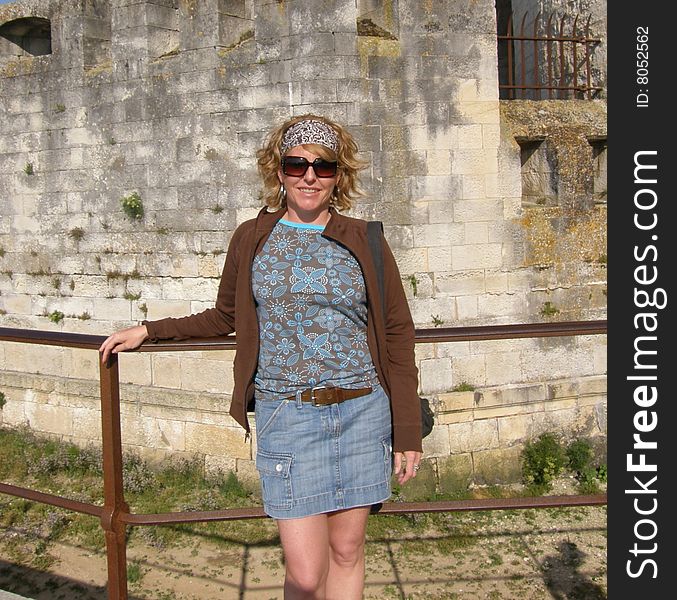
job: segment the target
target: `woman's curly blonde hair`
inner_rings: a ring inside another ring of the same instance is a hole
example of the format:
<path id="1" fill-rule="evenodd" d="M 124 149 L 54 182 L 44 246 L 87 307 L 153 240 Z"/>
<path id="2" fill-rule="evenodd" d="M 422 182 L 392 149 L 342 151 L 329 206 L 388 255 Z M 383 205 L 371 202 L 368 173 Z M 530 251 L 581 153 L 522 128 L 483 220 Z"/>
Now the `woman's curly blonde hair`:
<path id="1" fill-rule="evenodd" d="M 305 144 L 301 147 L 323 159 L 338 162 L 338 178 L 329 204 L 340 211 L 350 209 L 355 198 L 364 195 L 359 186 L 358 172 L 366 167 L 366 163 L 357 157 L 358 149 L 353 136 L 343 127 L 327 118 L 311 114 L 306 114 L 291 118 L 270 132 L 263 147 L 256 152 L 259 173 L 263 181 L 263 200 L 265 205 L 272 209 L 284 208 L 286 204 L 286 196 L 283 192 L 278 177 L 278 171 L 281 167 L 282 156 L 280 151 L 282 139 L 289 128 L 300 121 L 309 120 L 321 121 L 331 127 L 336 133 L 339 141 L 337 153 L 325 146 L 314 144 Z"/>

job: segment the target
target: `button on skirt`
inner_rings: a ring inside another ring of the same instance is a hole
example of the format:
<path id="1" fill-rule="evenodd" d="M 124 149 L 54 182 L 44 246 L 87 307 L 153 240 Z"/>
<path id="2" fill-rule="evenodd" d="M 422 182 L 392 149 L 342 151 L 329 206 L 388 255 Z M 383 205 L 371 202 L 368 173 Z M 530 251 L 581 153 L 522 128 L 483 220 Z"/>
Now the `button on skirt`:
<path id="1" fill-rule="evenodd" d="M 277 519 L 297 518 L 361 506 L 369 506 L 386 500 L 391 496 L 390 481 L 392 470 L 391 417 L 389 400 L 381 386 L 376 386 L 371 394 L 337 404 L 318 406 L 294 400 L 265 401 L 257 400 L 255 407 L 256 438 L 257 444 L 256 465 L 260 478 L 265 513 Z"/>

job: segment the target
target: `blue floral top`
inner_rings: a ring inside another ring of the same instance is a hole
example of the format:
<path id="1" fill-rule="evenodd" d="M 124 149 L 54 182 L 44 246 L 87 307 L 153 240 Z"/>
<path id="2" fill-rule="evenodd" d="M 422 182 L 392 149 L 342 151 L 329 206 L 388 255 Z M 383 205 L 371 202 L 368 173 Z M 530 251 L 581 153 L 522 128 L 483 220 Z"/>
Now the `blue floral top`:
<path id="1" fill-rule="evenodd" d="M 260 339 L 260 349 L 255 384 L 257 398 L 270 400 L 293 394 L 297 391 L 330 383 L 338 387 L 357 388 L 376 384 L 377 376 L 367 344 L 367 301 L 363 276 L 358 262 L 343 246 L 322 236 L 323 226 L 302 224 L 279 220 L 252 266 L 252 286 L 257 308 Z"/>

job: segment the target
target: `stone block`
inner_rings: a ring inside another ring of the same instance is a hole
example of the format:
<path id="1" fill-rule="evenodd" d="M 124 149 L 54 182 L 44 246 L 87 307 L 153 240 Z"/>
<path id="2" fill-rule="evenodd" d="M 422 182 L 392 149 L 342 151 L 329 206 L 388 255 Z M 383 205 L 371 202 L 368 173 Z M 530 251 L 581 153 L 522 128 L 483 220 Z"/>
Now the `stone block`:
<path id="1" fill-rule="evenodd" d="M 498 424 L 497 419 L 476 419 L 471 423 L 470 448 L 472 451 L 498 447 L 499 443 L 498 434 Z"/>
<path id="2" fill-rule="evenodd" d="M 81 440 L 85 440 L 89 443 L 95 443 L 100 444 L 102 441 L 102 427 L 101 414 L 100 410 L 94 410 L 86 408 L 72 408 L 73 420 L 72 435 Z"/>
<path id="3" fill-rule="evenodd" d="M 501 141 L 500 125 L 496 123 L 489 123 L 481 125 L 481 136 L 482 146 L 485 148 L 499 148 Z"/>
<path id="4" fill-rule="evenodd" d="M 463 243 L 463 229 L 456 224 L 448 223 L 435 223 L 437 224 L 419 225 L 413 226 L 414 240 L 414 245 L 418 247 L 447 247 L 452 244 Z"/>
<path id="5" fill-rule="evenodd" d="M 478 485 L 497 485 L 515 483 L 521 482 L 521 447 L 514 446 L 507 448 L 502 448 L 473 452 L 474 476 L 474 483 Z"/>
<path id="6" fill-rule="evenodd" d="M 466 150 L 480 149 L 484 147 L 483 142 L 483 129 L 488 125 L 475 124 L 467 125 L 454 126 L 457 136 L 455 148 Z"/>
<path id="7" fill-rule="evenodd" d="M 449 426 L 450 436 L 450 442 L 451 454 L 476 451 L 485 449 L 498 447 L 498 431 L 497 422 L 494 418 L 485 420 L 467 421 L 454 424 Z"/>
<path id="8" fill-rule="evenodd" d="M 60 435 L 72 435 L 73 431 L 73 415 L 71 409 L 67 407 L 31 402 L 25 404 L 25 415 L 31 429 L 35 431 Z"/>
<path id="9" fill-rule="evenodd" d="M 438 396 L 438 408 L 439 412 L 462 410 L 472 410 L 475 406 L 475 391 L 468 391 L 466 392 L 459 392 L 443 393 Z"/>
<path id="10" fill-rule="evenodd" d="M 282 103 L 286 104 L 289 100 L 289 84 L 278 84 L 238 89 L 238 107 L 241 109 L 248 109 L 272 107 L 278 106 Z"/>
<path id="11" fill-rule="evenodd" d="M 291 100 L 295 104 L 332 103 L 337 101 L 337 90 L 335 81 L 331 80 L 322 80 L 310 79 L 312 80 L 294 81 L 290 84 L 291 88 Z"/>
<path id="12" fill-rule="evenodd" d="M 591 396 L 599 396 L 606 397 L 607 393 L 607 377 L 605 376 L 594 376 L 582 378 L 578 380 L 579 394 L 582 396 L 590 395 Z"/>
<path id="13" fill-rule="evenodd" d="M 449 150 L 426 150 L 425 152 L 427 169 L 427 173 L 439 175 L 451 175 L 452 171 L 452 152 Z"/>
<path id="14" fill-rule="evenodd" d="M 432 343 L 416 343 L 414 349 L 416 362 L 418 363 L 422 360 L 435 358 L 437 356 L 436 351 L 436 344 Z"/>
<path id="15" fill-rule="evenodd" d="M 449 127 L 427 126 L 414 126 L 408 128 L 411 148 L 417 150 L 431 150 L 450 149 L 458 147 L 458 128 Z M 435 175 L 441 175 L 444 173 L 435 173 Z"/>
<path id="16" fill-rule="evenodd" d="M 302 35 L 308 31 L 309 27 L 316 33 L 347 32 L 355 32 L 357 16 L 355 3 L 344 0 L 337 2 L 331 2 L 327 0 L 321 0 L 310 5 L 302 2 L 287 5 L 290 33 Z"/>
<path id="17" fill-rule="evenodd" d="M 156 387 L 165 388 L 173 388 L 177 389 L 181 388 L 181 363 L 179 355 L 156 354 L 151 356 L 152 385 Z"/>
<path id="18" fill-rule="evenodd" d="M 252 460 L 250 443 L 244 443 L 244 433 L 241 429 L 227 428 L 195 423 L 185 423 L 186 451 L 205 453 L 208 449 L 211 455 L 240 459 Z"/>
<path id="19" fill-rule="evenodd" d="M 446 456 L 450 453 L 449 436 L 448 427 L 438 421 L 440 420 L 436 417 L 433 429 L 429 435 L 423 439 L 423 453 L 426 458 L 435 457 Z"/>
<path id="20" fill-rule="evenodd" d="M 442 247 L 438 246 L 429 248 L 428 249 L 428 267 L 434 274 L 436 279 L 438 273 L 443 274 L 451 270 L 451 247 Z"/>
<path id="21" fill-rule="evenodd" d="M 31 295 L 3 294 L 2 299 L 2 306 L 4 310 L 11 314 L 31 314 L 32 300 Z"/>
<path id="22" fill-rule="evenodd" d="M 6 403 L 0 412 L 0 421 L 3 425 L 16 427 L 21 425 L 30 424 L 27 416 L 25 412 L 25 405 L 23 401 L 19 399 L 19 394 L 15 392 L 8 393 L 5 388 L 4 392 L 6 395 Z"/>
<path id="23" fill-rule="evenodd" d="M 146 303 L 148 310 L 148 320 L 156 320 L 168 317 L 182 317 L 190 314 L 190 302 L 186 300 L 175 300 L 171 301 L 167 300 L 161 300 L 149 299 Z"/>
<path id="24" fill-rule="evenodd" d="M 588 437 L 598 435 L 602 433 L 606 433 L 606 411 L 601 415 L 600 406 L 585 406 L 578 409 L 573 428 L 573 432 L 576 437 Z M 603 419 L 599 418 L 603 415 Z"/>
<path id="25" fill-rule="evenodd" d="M 64 375 L 69 377 L 99 380 L 99 355 L 97 351 L 72 348 L 64 350 Z"/>
<path id="26" fill-rule="evenodd" d="M 126 384 L 147 385 L 151 385 L 152 381 L 150 365 L 151 358 L 150 354 L 144 353 L 122 353 L 119 355 L 120 371 L 120 383 Z"/>
<path id="27" fill-rule="evenodd" d="M 478 298 L 473 296 L 464 296 L 456 298 L 457 314 L 459 321 L 467 323 L 469 321 L 478 318 L 479 314 Z"/>
<path id="28" fill-rule="evenodd" d="M 64 349 L 58 347 L 44 346 L 29 344 L 18 344 L 13 347 L 11 351 L 6 353 L 5 361 L 7 369 L 12 370 L 29 373 L 35 373 L 60 376 L 64 373 Z"/>
<path id="29" fill-rule="evenodd" d="M 522 378 L 522 360 L 519 353 L 510 352 L 508 353 L 498 353 L 488 356 L 486 362 L 486 378 L 487 384 L 492 386 L 509 384 Z"/>
<path id="30" fill-rule="evenodd" d="M 534 384 L 530 385 L 525 385 L 503 386 L 496 388 L 483 389 L 477 392 L 476 398 L 478 408 L 511 405 L 521 405 L 519 404 L 542 402 L 547 398 L 547 387 L 543 384 Z"/>
<path id="31" fill-rule="evenodd" d="M 460 423 L 467 423 L 473 420 L 473 411 L 462 411 L 442 412 L 436 415 L 436 424 L 454 426 Z M 456 435 L 455 430 L 452 428 L 449 435 Z"/>
<path id="32" fill-rule="evenodd" d="M 393 254 L 398 265 L 401 274 L 403 275 L 421 272 L 428 272 L 427 248 L 393 248 Z"/>
<path id="33" fill-rule="evenodd" d="M 489 99 L 491 100 L 466 101 L 460 102 L 458 107 L 461 114 L 471 122 L 483 124 L 500 124 L 499 104 L 497 100 Z"/>
<path id="34" fill-rule="evenodd" d="M 468 244 L 461 246 L 456 246 L 452 248 L 452 268 L 458 271 L 480 269 L 493 269 L 501 267 L 503 261 L 502 256 L 502 246 L 499 244 Z"/>
<path id="35" fill-rule="evenodd" d="M 463 240 L 473 243 L 480 244 L 485 244 L 489 242 L 488 233 L 488 224 L 485 222 L 467 222 L 463 224 L 464 229 Z"/>
<path id="36" fill-rule="evenodd" d="M 444 273 L 436 274 L 435 279 L 436 292 L 439 293 L 452 295 L 457 297 L 468 295 L 476 296 L 485 292 L 485 277 L 483 271 L 472 271 L 463 273 Z M 452 258 L 454 249 L 452 247 Z"/>
<path id="37" fill-rule="evenodd" d="M 462 494 L 468 489 L 473 477 L 473 472 L 472 455 L 469 453 L 464 453 L 443 457 L 439 457 L 437 461 L 438 475 L 440 492 L 444 494 Z"/>
<path id="38" fill-rule="evenodd" d="M 498 418 L 498 427 L 499 439 L 501 447 L 511 446 L 517 443 L 523 443 L 529 439 L 530 432 L 532 428 L 532 418 L 530 414 L 523 415 L 507 416 L 502 418 Z"/>
<path id="39" fill-rule="evenodd" d="M 432 174 L 426 175 L 416 174 L 408 179 L 408 191 L 407 196 L 414 200 L 444 201 L 449 209 L 449 201 L 461 196 L 461 181 L 460 176 Z"/>
<path id="40" fill-rule="evenodd" d="M 232 369 L 228 368 L 225 362 L 221 360 L 213 360 L 193 358 L 182 356 L 180 360 L 181 362 L 181 381 L 182 389 L 222 394 L 231 392 L 233 385 L 233 378 Z"/>
<path id="41" fill-rule="evenodd" d="M 533 413 L 533 435 L 539 435 L 546 432 L 557 432 L 562 433 L 572 431 L 576 425 L 579 414 L 579 409 L 575 407 L 562 409 Z"/>
<path id="42" fill-rule="evenodd" d="M 499 221 L 503 219 L 503 202 L 499 199 L 475 199 L 469 200 L 463 199 L 454 202 L 454 220 L 458 222 Z"/>
<path id="43" fill-rule="evenodd" d="M 131 305 L 129 301 L 122 298 L 94 298 L 92 301 L 93 311 L 93 315 L 100 316 L 105 315 L 106 318 L 111 321 L 129 321 L 131 318 Z"/>
<path id="44" fill-rule="evenodd" d="M 421 361 L 419 374 L 421 391 L 422 395 L 446 391 L 452 387 L 452 379 L 451 360 L 448 358 L 432 359 Z"/>
<path id="45" fill-rule="evenodd" d="M 554 401 L 559 400 L 577 399 L 580 393 L 578 380 L 566 380 L 553 383 L 547 384 L 547 398 Z"/>
<path id="46" fill-rule="evenodd" d="M 488 294 L 479 298 L 479 306 L 480 316 L 485 317 L 504 317 L 507 315 L 522 315 L 525 311 L 525 299 L 523 294 L 504 293 L 500 294 Z"/>

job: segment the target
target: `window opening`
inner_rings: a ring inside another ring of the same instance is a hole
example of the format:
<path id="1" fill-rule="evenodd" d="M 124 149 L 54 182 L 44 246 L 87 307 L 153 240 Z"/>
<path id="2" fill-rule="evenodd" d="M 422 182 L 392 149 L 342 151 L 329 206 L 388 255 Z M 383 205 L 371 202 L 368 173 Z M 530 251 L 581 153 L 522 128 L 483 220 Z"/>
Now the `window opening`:
<path id="1" fill-rule="evenodd" d="M 27 17 L 13 20 L 0 26 L 0 54 L 6 57 L 33 56 L 48 55 L 52 53 L 51 36 L 51 24 L 48 19 L 37 17 Z"/>

